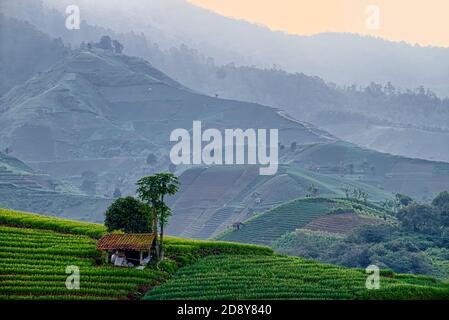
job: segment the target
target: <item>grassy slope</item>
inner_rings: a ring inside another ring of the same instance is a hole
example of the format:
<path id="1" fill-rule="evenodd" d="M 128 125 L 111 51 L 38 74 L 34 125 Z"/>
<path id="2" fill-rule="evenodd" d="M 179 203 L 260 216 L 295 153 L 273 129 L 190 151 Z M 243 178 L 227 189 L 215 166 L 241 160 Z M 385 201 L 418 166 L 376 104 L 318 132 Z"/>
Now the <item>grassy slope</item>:
<path id="1" fill-rule="evenodd" d="M 224 253 L 253 254 L 272 254 L 272 250 L 264 247 L 217 242 L 197 241 L 167 237 L 166 255 L 174 260 L 163 264 L 158 268 L 150 267 L 143 270 L 116 268 L 101 264 L 103 259 L 100 252 L 95 249 L 96 239 L 107 231 L 103 225 L 73 221 L 0 209 L 0 281 L 2 285 L 0 289 L 0 299 L 115 299 L 138 298 L 149 288 L 169 278 L 179 267 L 193 262 L 201 256 Z M 73 265 L 80 267 L 80 290 L 67 290 L 65 286 L 67 276 L 65 267 Z"/>
<path id="2" fill-rule="evenodd" d="M 309 193 L 308 189 L 313 183 L 318 189 L 321 197 L 340 198 L 345 196 L 344 187 L 359 188 L 368 192 L 370 201 L 382 202 L 392 198 L 393 194 L 384 191 L 374 186 L 360 182 L 354 177 L 348 177 L 324 175 L 288 164 L 280 166 L 276 176 L 260 176 L 257 166 L 224 166 L 198 167 L 186 170 L 180 177 L 182 187 L 180 191 L 171 201 L 173 215 L 169 222 L 167 230 L 168 234 L 189 238 L 204 239 L 214 238 L 224 231 L 236 221 L 243 221 L 249 218 L 253 212 L 261 212 L 296 198 L 304 197 Z M 220 181 L 220 186 L 214 185 L 215 181 Z M 261 202 L 255 202 L 258 197 Z"/>
<path id="3" fill-rule="evenodd" d="M 171 259 L 161 264 L 159 268 L 149 267 L 142 271 L 101 265 L 101 256 L 95 249 L 96 238 L 105 232 L 104 226 L 41 216 L 0 209 L 0 279 L 2 283 L 0 290 L 0 299 L 115 299 L 140 298 L 145 290 L 152 288 L 146 298 L 205 298 L 209 299 L 226 298 L 291 298 L 295 299 L 328 298 L 449 298 L 449 287 L 430 278 L 389 274 L 381 280 L 386 285 L 376 292 L 362 289 L 366 275 L 360 270 L 343 268 L 295 258 L 275 255 L 270 248 L 222 242 L 200 241 L 167 237 L 167 256 Z M 67 290 L 65 286 L 66 277 L 65 268 L 69 265 L 80 266 L 80 290 Z"/>
<path id="4" fill-rule="evenodd" d="M 287 233 L 292 232 L 299 228 L 303 227 L 313 220 L 325 215 L 335 208 L 350 208 L 351 202 L 344 200 L 320 198 L 312 198 L 310 199 L 299 199 L 288 202 L 272 209 L 257 215 L 244 222 L 244 227 L 237 231 L 228 231 L 216 237 L 221 240 L 245 243 L 249 243 L 267 245 L 271 245 L 271 243 Z M 376 216 L 382 214 L 374 209 L 359 205 L 369 214 Z"/>
<path id="5" fill-rule="evenodd" d="M 449 286 L 436 281 L 431 278 L 386 273 L 380 278 L 380 290 L 367 290 L 365 286 L 367 275 L 361 269 L 351 269 L 330 265 L 323 264 L 299 258 L 273 255 L 264 257 L 253 255 L 237 256 L 222 255 L 206 257 L 193 265 L 180 269 L 172 279 L 148 292 L 145 298 L 150 299 L 433 299 L 437 298 L 449 299 Z"/>

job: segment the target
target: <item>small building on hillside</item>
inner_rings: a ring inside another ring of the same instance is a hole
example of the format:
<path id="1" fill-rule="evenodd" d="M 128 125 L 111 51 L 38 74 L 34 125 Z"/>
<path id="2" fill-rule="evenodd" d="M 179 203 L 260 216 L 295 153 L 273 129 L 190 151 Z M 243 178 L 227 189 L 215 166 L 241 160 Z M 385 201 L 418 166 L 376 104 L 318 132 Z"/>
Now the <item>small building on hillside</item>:
<path id="1" fill-rule="evenodd" d="M 146 265 L 151 259 L 151 250 L 153 246 L 155 238 L 155 233 L 149 233 L 145 234 L 105 234 L 97 243 L 96 250 L 107 251 L 107 260 L 116 266 L 126 266 L 130 267 L 138 265 Z"/>
<path id="2" fill-rule="evenodd" d="M 244 227 L 244 223 L 240 222 L 236 222 L 232 224 L 232 227 L 234 231 L 238 231 L 242 229 Z"/>

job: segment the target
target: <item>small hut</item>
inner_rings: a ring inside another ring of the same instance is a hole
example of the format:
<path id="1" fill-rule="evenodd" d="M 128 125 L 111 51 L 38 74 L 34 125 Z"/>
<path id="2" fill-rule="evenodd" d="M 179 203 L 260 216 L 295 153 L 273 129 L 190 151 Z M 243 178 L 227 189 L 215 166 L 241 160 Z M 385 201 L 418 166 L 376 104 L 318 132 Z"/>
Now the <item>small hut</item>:
<path id="1" fill-rule="evenodd" d="M 105 234 L 97 243 L 96 250 L 106 251 L 108 255 L 107 260 L 118 266 L 130 266 L 138 264 L 146 264 L 151 258 L 151 249 L 153 245 L 155 237 L 155 234 L 151 233 L 152 234 Z"/>
<path id="2" fill-rule="evenodd" d="M 236 222 L 232 224 L 232 227 L 234 231 L 238 231 L 242 229 L 244 227 L 244 223 L 240 222 Z"/>

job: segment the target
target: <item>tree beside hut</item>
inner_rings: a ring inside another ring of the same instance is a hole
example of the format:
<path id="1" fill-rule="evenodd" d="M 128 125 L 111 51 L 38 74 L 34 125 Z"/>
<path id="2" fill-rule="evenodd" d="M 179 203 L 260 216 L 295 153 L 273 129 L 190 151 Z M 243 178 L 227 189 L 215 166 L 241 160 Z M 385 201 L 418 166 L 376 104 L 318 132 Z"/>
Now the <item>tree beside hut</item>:
<path id="1" fill-rule="evenodd" d="M 136 265 L 146 265 L 151 259 L 151 249 L 154 243 L 155 235 L 154 233 L 124 234 L 111 233 L 103 236 L 97 243 L 96 249 L 102 251 L 106 251 L 107 255 L 107 261 L 110 262 L 116 266 L 125 266 L 132 267 Z"/>

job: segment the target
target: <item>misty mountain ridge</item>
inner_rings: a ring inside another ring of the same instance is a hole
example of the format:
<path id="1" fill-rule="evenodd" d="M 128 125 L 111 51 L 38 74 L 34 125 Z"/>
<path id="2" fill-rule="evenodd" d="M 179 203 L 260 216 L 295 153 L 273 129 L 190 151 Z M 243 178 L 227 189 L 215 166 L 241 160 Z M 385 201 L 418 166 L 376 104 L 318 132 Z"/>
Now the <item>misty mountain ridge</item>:
<path id="1" fill-rule="evenodd" d="M 131 57 L 96 47 L 99 43 L 90 43 L 72 51 L 45 71 L 37 74 L 21 85 L 14 87 L 0 99 L 1 146 L 13 150 L 14 155 L 25 160 L 31 166 L 78 187 L 92 196 L 102 194 L 110 196 L 119 188 L 121 194 L 134 194 L 136 179 L 158 171 L 175 170 L 180 174 L 191 167 L 170 168 L 168 154 L 170 146 L 168 142 L 170 132 L 176 128 L 191 128 L 193 120 L 202 120 L 204 126 L 222 130 L 228 128 L 278 128 L 281 146 L 280 159 L 286 166 L 274 177 L 261 178 L 252 167 L 199 168 L 201 174 L 185 185 L 173 206 L 175 218 L 180 213 L 185 214 L 185 221 L 193 221 L 200 215 L 206 225 L 175 224 L 170 227 L 171 232 L 200 238 L 208 237 L 225 228 L 232 219 L 247 217 L 255 209 L 252 194 L 260 193 L 266 201 L 261 208 L 267 208 L 292 198 L 305 195 L 309 185 L 318 183 L 323 193 L 335 196 L 342 195 L 344 186 L 348 185 L 369 190 L 372 198 L 380 201 L 391 198 L 391 191 L 402 191 L 417 197 L 429 197 L 447 186 L 449 165 L 394 156 L 361 149 L 351 144 L 339 143 L 337 138 L 308 124 L 297 120 L 276 109 L 256 104 L 216 98 L 198 94 L 173 80 L 141 58 Z M 91 208 L 96 215 L 101 215 L 101 208 Z M 220 187 L 213 187 L 217 180 L 222 182 Z M 197 190 L 210 190 L 206 194 Z"/>
<path id="2" fill-rule="evenodd" d="M 191 128 L 193 120 L 203 120 L 204 126 L 221 129 L 232 128 L 279 128 L 281 141 L 287 145 L 296 140 L 297 144 L 335 141 L 334 137 L 310 125 L 287 117 L 275 109 L 255 104 L 219 99 L 198 94 L 186 88 L 153 67 L 144 60 L 95 48 L 75 50 L 45 71 L 35 75 L 25 83 L 12 89 L 0 99 L 1 146 L 10 148 L 15 155 L 35 167 L 78 185 L 85 170 L 95 171 L 98 176 L 98 193 L 111 194 L 116 186 L 128 193 L 134 192 L 134 181 L 143 174 L 159 170 L 168 170 L 168 156 L 169 138 L 171 131 L 177 128 Z M 157 163 L 148 168 L 147 159 L 150 154 L 157 158 Z"/>
<path id="3" fill-rule="evenodd" d="M 350 85 L 354 83 L 365 86 L 372 82 L 385 83 L 390 81 L 403 88 L 415 88 L 423 85 L 443 96 L 449 96 L 449 86 L 445 80 L 449 78 L 449 67 L 448 48 L 424 47 L 389 41 L 378 38 L 340 33 L 326 33 L 310 36 L 299 36 L 271 30 L 265 27 L 244 21 L 225 17 L 181 0 L 147 0 L 115 1 L 112 6 L 111 1 L 98 1 L 94 3 L 83 0 L 74 1 L 46 0 L 45 4 L 63 12 L 68 4 L 78 4 L 83 12 L 85 20 L 122 33 L 131 31 L 143 33 L 166 49 L 184 44 L 214 58 L 219 65 L 235 62 L 239 65 L 253 65 L 263 68 L 270 67 L 274 64 L 290 72 L 302 72 L 306 74 L 318 76 L 341 85 Z M 160 19 L 169 15 L 170 19 Z"/>
<path id="4" fill-rule="evenodd" d="M 413 91 L 400 86 L 390 79 L 382 84 L 371 83 L 366 86 L 351 85 L 346 87 L 336 86 L 317 77 L 308 76 L 303 73 L 288 73 L 278 68 L 259 69 L 255 67 L 238 67 L 245 60 L 240 60 L 235 64 L 220 65 L 217 60 L 177 42 L 175 46 L 165 50 L 160 30 L 153 29 L 145 34 L 130 32 L 120 33 L 97 26 L 93 27 L 84 21 L 80 30 L 72 31 L 60 27 L 64 24 L 64 16 L 58 11 L 45 8 L 39 1 L 27 2 L 28 13 L 19 2 L 8 3 L 7 12 L 28 19 L 45 31 L 77 46 L 84 41 L 97 41 L 103 34 L 108 34 L 125 44 L 125 53 L 146 58 L 156 67 L 192 89 L 214 96 L 258 103 L 286 110 L 291 115 L 314 124 L 345 140 L 383 152 L 430 160 L 449 161 L 449 152 L 439 146 L 448 144 L 449 103 L 447 99 L 440 99 L 424 87 L 419 87 Z M 440 143 L 428 144 L 429 139 Z M 342 64 L 347 68 L 353 64 Z"/>

